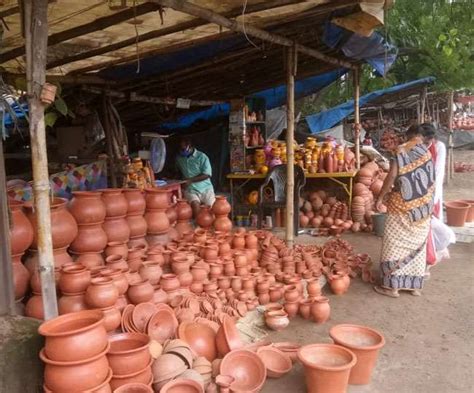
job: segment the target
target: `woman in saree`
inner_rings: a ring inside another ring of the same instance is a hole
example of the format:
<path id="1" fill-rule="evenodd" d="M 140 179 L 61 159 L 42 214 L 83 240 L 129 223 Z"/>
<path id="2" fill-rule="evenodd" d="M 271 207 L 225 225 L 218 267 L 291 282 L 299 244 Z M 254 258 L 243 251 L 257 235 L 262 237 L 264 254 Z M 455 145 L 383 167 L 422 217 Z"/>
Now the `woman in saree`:
<path id="1" fill-rule="evenodd" d="M 422 289 L 426 266 L 426 248 L 433 205 L 433 199 L 435 179 L 434 165 L 429 151 L 423 143 L 420 126 L 411 126 L 406 134 L 407 142 L 397 147 L 390 164 L 390 169 L 377 200 L 376 209 L 380 212 L 384 203 L 387 207 L 387 213 L 383 240 L 380 270 L 381 274 L 381 285 L 374 287 L 377 293 L 393 297 L 399 297 L 399 291 L 409 291 L 414 295 L 419 296 Z"/>

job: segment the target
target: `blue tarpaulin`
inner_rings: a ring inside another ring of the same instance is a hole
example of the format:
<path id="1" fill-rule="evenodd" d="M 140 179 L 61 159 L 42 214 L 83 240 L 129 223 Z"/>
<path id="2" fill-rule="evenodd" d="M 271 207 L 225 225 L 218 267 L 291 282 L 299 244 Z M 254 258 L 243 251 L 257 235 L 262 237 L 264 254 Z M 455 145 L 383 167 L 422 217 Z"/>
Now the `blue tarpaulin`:
<path id="1" fill-rule="evenodd" d="M 318 133 L 335 126 L 335 125 L 354 112 L 354 100 L 350 100 L 346 102 L 330 109 L 313 115 L 306 116 L 306 121 L 310 129 L 311 133 Z M 384 95 L 393 93 L 419 85 L 427 84 L 432 82 L 436 79 L 433 77 L 428 77 L 402 84 L 396 85 L 386 89 L 383 89 L 372 92 L 360 97 L 359 101 L 360 107 L 379 97 Z"/>
<path id="2" fill-rule="evenodd" d="M 171 129 L 186 128 L 190 126 L 197 120 L 209 120 L 223 116 L 228 116 L 230 111 L 230 104 L 227 103 L 215 105 L 207 109 L 182 115 L 175 121 L 161 124 L 159 128 Z M 295 82 L 295 98 L 297 99 L 315 93 L 339 78 L 348 71 L 345 69 L 340 69 L 319 75 L 306 78 Z M 283 105 L 286 101 L 286 85 L 282 85 L 277 87 L 264 90 L 254 94 L 250 97 L 257 97 L 266 99 L 266 108 L 269 110 Z"/>

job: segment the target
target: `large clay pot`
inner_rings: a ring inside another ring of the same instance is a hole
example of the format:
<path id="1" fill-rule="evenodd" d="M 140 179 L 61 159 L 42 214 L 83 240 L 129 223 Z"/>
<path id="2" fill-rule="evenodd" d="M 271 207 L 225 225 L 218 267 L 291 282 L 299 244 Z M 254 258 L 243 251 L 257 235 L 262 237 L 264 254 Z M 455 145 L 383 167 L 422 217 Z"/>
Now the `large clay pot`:
<path id="1" fill-rule="evenodd" d="M 165 212 L 165 209 L 156 210 L 148 209 L 147 210 L 144 217 L 146 221 L 148 230 L 148 234 L 158 235 L 167 233 L 170 227 L 170 223 L 168 217 Z"/>
<path id="2" fill-rule="evenodd" d="M 71 252 L 72 255 L 75 262 L 83 265 L 89 269 L 91 269 L 95 267 L 99 267 L 104 265 L 104 259 L 102 253 L 98 253 L 92 252 L 81 253 Z"/>
<path id="3" fill-rule="evenodd" d="M 126 220 L 125 216 L 119 217 L 107 217 L 106 218 L 103 224 L 103 228 L 107 236 L 108 242 L 128 242 L 130 237 L 130 229 Z"/>
<path id="4" fill-rule="evenodd" d="M 231 206 L 228 201 L 226 197 L 221 195 L 217 195 L 214 203 L 212 207 L 212 211 L 216 216 L 220 216 L 227 215 L 231 212 Z"/>
<path id="5" fill-rule="evenodd" d="M 24 297 L 29 287 L 30 274 L 27 268 L 22 264 L 21 259 L 22 253 L 17 255 L 12 255 L 11 260 L 12 260 L 12 264 L 13 278 L 15 299 L 18 300 Z"/>
<path id="6" fill-rule="evenodd" d="M 123 189 L 123 193 L 127 201 L 128 208 L 127 209 L 127 215 L 138 214 L 143 215 L 146 207 L 146 203 L 145 198 L 143 192 L 139 189 Z"/>
<path id="7" fill-rule="evenodd" d="M 40 293 L 35 293 L 35 291 L 26 304 L 25 309 L 25 316 L 41 320 L 44 320 L 44 316 L 43 299 Z"/>
<path id="8" fill-rule="evenodd" d="M 110 367 L 115 375 L 125 375 L 137 372 L 150 365 L 151 357 L 149 349 L 150 339 L 146 334 L 136 333 L 123 333 L 110 336 L 109 340 L 111 347 L 107 355 Z"/>
<path id="9" fill-rule="evenodd" d="M 447 225 L 457 227 L 463 227 L 466 221 L 467 216 L 470 209 L 470 204 L 465 202 L 459 201 L 447 201 L 445 203 L 446 211 Z"/>
<path id="10" fill-rule="evenodd" d="M 91 224 L 87 225 L 80 225 L 79 230 L 77 236 L 73 242 L 71 243 L 70 250 L 76 253 L 101 253 L 105 248 L 108 242 L 107 235 L 102 226 L 102 224 Z"/>
<path id="11" fill-rule="evenodd" d="M 100 190 L 102 193 L 102 199 L 105 205 L 106 209 L 106 217 L 118 217 L 127 215 L 128 206 L 128 202 L 123 193 L 123 190 L 118 188 L 114 189 L 112 188 L 110 189 L 106 189 Z"/>
<path id="12" fill-rule="evenodd" d="M 29 248 L 33 241 L 34 236 L 33 227 L 23 211 L 23 203 L 11 200 L 8 202 L 11 214 L 10 231 L 10 249 L 12 255 L 22 254 Z"/>
<path id="13" fill-rule="evenodd" d="M 107 332 L 112 332 L 114 331 L 120 326 L 121 322 L 121 312 L 116 306 L 112 306 L 112 307 L 102 309 L 102 310 L 104 317 L 104 325 Z"/>
<path id="14" fill-rule="evenodd" d="M 185 199 L 181 199 L 177 201 L 176 207 L 177 215 L 177 219 L 183 221 L 192 219 L 193 214 L 191 206 Z"/>
<path id="15" fill-rule="evenodd" d="M 332 292 L 337 295 L 341 295 L 345 293 L 348 289 L 350 282 L 350 280 L 346 279 L 349 277 L 346 275 L 333 275 L 329 280 L 329 284 Z"/>
<path id="16" fill-rule="evenodd" d="M 104 221 L 106 214 L 106 208 L 104 203 L 101 198 L 102 192 L 78 191 L 73 192 L 73 197 L 69 204 L 69 210 L 75 219 L 78 225 L 87 224 L 96 224 L 101 223 Z"/>
<path id="17" fill-rule="evenodd" d="M 145 190 L 146 209 L 156 209 L 165 210 L 169 207 L 170 201 L 170 195 L 169 191 L 157 188 L 150 188 Z"/>
<path id="18" fill-rule="evenodd" d="M 74 263 L 63 266 L 60 277 L 59 282 L 59 289 L 64 293 L 74 294 L 81 293 L 85 292 L 89 285 L 91 281 L 91 275 L 90 271 L 80 264 Z"/>
<path id="19" fill-rule="evenodd" d="M 115 304 L 119 296 L 118 290 L 114 283 L 112 278 L 108 277 L 99 277 L 91 280 L 91 283 L 87 289 L 85 296 L 85 300 L 88 305 L 93 308 L 104 308 L 112 306 Z"/>
<path id="20" fill-rule="evenodd" d="M 207 229 L 211 227 L 214 220 L 214 218 L 211 212 L 211 208 L 207 206 L 203 205 L 201 205 L 200 210 L 195 220 L 197 225 L 205 229 Z"/>
<path id="21" fill-rule="evenodd" d="M 329 299 L 325 297 L 317 297 L 312 304 L 310 309 L 311 311 L 311 315 L 313 319 L 317 324 L 321 324 L 325 322 L 329 319 L 330 314 L 330 310 Z"/>
<path id="22" fill-rule="evenodd" d="M 113 279 L 114 284 L 117 288 L 120 296 L 124 295 L 127 291 L 129 286 L 129 283 L 123 269 L 104 268 L 106 269 L 101 270 L 100 275 L 104 277 L 109 277 Z"/>
<path id="23" fill-rule="evenodd" d="M 216 231 L 225 232 L 230 232 L 232 229 L 232 221 L 226 216 L 228 215 L 222 216 L 217 216 L 216 214 L 216 218 L 214 221 L 214 227 Z"/>
<path id="24" fill-rule="evenodd" d="M 180 284 L 179 280 L 175 274 L 165 274 L 161 276 L 160 283 L 161 288 L 166 292 L 172 292 L 180 288 Z"/>
<path id="25" fill-rule="evenodd" d="M 144 261 L 139 269 L 139 273 L 141 277 L 145 280 L 148 280 L 152 285 L 156 285 L 158 284 L 163 273 L 162 269 L 159 263 L 158 262 L 148 261 Z"/>
<path id="26" fill-rule="evenodd" d="M 68 294 L 63 292 L 62 296 L 58 299 L 58 307 L 59 315 L 62 315 L 79 311 L 85 310 L 89 309 L 87 305 L 84 298 L 84 293 L 72 294 Z"/>
<path id="27" fill-rule="evenodd" d="M 142 280 L 135 282 L 131 283 L 127 292 L 127 295 L 129 299 L 133 304 L 137 304 L 151 301 L 153 297 L 154 293 L 154 289 L 148 280 Z"/>
<path id="28" fill-rule="evenodd" d="M 66 208 L 67 200 L 62 198 L 54 198 L 51 204 L 51 232 L 53 249 L 68 247 L 76 237 L 78 233 L 78 229 L 76 221 Z M 32 202 L 27 202 L 25 205 L 28 218 L 34 229 L 34 238 L 31 247 L 37 249 L 38 245 L 37 241 L 37 220 L 36 213 L 34 210 L 34 206 Z"/>
<path id="29" fill-rule="evenodd" d="M 72 263 L 73 259 L 72 258 L 67 251 L 67 248 L 63 248 L 59 249 L 53 249 L 54 264 L 55 268 L 60 268 L 64 265 L 68 263 Z M 39 262 L 38 251 L 31 249 L 28 252 L 29 255 L 26 258 L 24 264 L 32 276 L 37 267 Z"/>
<path id="30" fill-rule="evenodd" d="M 134 238 L 143 237 L 146 235 L 147 231 L 147 223 L 143 215 L 144 214 L 135 214 L 133 215 L 128 215 L 126 216 L 126 220 L 130 230 L 130 238 Z"/>

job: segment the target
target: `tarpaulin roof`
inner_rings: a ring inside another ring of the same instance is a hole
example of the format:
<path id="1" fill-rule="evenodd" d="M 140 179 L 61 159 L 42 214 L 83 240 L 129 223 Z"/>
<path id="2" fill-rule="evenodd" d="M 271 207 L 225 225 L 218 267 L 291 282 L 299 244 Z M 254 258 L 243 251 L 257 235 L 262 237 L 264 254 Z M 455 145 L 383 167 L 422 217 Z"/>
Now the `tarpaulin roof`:
<path id="1" fill-rule="evenodd" d="M 212 106 L 207 109 L 182 115 L 174 122 L 164 123 L 160 125 L 161 128 L 170 129 L 186 128 L 192 125 L 195 121 L 202 120 L 210 120 L 222 116 L 227 116 L 230 111 L 230 103 L 225 103 Z M 342 76 L 347 73 L 347 69 L 340 69 L 299 80 L 295 82 L 295 98 L 297 99 L 314 93 L 320 90 Z M 264 98 L 266 102 L 266 109 L 272 109 L 281 106 L 286 102 L 286 85 L 281 85 L 277 87 L 266 89 L 250 96 L 255 97 Z"/>
<path id="2" fill-rule="evenodd" d="M 348 116 L 354 112 L 354 100 L 350 100 L 346 102 L 330 109 L 313 115 L 306 116 L 306 121 L 310 129 L 311 133 L 319 133 L 334 126 Z M 396 85 L 389 88 L 379 90 L 372 92 L 360 97 L 359 101 L 360 107 L 384 95 L 392 94 L 404 90 L 412 88 L 412 87 L 430 83 L 434 81 L 435 77 L 428 77 L 402 84 Z"/>

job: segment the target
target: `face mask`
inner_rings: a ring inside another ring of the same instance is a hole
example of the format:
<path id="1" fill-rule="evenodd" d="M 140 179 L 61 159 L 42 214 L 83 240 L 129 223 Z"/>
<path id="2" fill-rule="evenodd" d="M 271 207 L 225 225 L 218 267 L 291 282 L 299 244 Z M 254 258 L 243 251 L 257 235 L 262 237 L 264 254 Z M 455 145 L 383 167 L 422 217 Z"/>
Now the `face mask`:
<path id="1" fill-rule="evenodd" d="M 180 155 L 184 157 L 188 157 L 192 154 L 192 150 L 190 146 L 189 146 L 184 149 L 183 148 L 180 152 Z"/>

